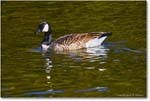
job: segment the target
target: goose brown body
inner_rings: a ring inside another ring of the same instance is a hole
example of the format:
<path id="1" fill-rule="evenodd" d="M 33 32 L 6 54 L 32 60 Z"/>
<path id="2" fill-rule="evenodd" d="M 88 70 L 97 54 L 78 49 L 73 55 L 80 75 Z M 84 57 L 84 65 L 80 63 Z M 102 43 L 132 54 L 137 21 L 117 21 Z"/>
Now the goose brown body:
<path id="1" fill-rule="evenodd" d="M 71 34 L 60 37 L 53 42 L 53 48 L 56 52 L 57 51 L 72 50 L 84 48 L 87 48 L 86 45 L 87 42 L 93 39 L 98 38 L 102 36 L 102 32 L 92 32 L 90 33 L 85 33 L 75 34 Z"/>

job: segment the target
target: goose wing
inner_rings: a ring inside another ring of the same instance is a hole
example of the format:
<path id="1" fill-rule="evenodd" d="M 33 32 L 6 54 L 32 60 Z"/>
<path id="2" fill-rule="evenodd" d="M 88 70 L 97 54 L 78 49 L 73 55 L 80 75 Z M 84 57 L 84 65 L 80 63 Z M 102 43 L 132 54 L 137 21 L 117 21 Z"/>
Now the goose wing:
<path id="1" fill-rule="evenodd" d="M 99 32 L 100 33 L 96 32 L 90 32 L 92 33 L 87 33 L 75 34 L 71 34 L 65 35 L 61 37 L 60 37 L 57 39 L 56 39 L 55 43 L 59 44 L 68 45 L 69 45 L 79 42 L 85 43 L 92 39 L 97 38 L 99 38 L 102 34 Z"/>
<path id="2" fill-rule="evenodd" d="M 54 42 L 55 50 L 71 50 L 83 48 L 86 48 L 86 43 L 93 39 L 101 37 L 103 34 L 100 32 L 90 32 L 92 33 L 87 33 L 75 34 L 71 34 L 60 37 Z"/>

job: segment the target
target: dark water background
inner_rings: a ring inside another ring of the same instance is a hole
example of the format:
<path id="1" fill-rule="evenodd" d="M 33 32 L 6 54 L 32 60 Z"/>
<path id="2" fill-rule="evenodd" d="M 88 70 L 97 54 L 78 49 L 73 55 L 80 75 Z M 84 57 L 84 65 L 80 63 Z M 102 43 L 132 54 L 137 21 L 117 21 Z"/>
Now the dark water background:
<path id="1" fill-rule="evenodd" d="M 1 22 L 1 62 L 1 96 L 4 97 L 146 97 L 146 26 L 146 2 L 132 2 L 127 1 L 123 2 L 73 2 L 28 2 L 6 2 L 2 1 L 1 6 L 2 9 L 1 14 L 2 21 Z M 35 37 L 34 32 L 41 21 L 46 21 L 52 24 L 53 41 L 60 36 L 71 33 L 96 32 L 104 31 L 113 33 L 113 35 L 106 39 L 102 46 L 100 46 L 86 50 L 82 50 L 67 52 L 62 52 L 60 53 L 56 52 L 42 53 L 37 50 L 43 37 L 43 33 Z"/>

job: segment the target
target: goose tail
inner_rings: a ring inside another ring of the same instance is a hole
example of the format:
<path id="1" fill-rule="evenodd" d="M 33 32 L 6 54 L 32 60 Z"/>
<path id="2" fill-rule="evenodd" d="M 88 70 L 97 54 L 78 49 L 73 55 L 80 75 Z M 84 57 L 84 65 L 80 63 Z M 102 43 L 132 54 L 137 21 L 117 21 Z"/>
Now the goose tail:
<path id="1" fill-rule="evenodd" d="M 93 47 L 101 45 L 106 38 L 111 35 L 113 34 L 110 32 L 105 32 L 101 33 L 102 34 L 98 37 L 90 40 L 86 43 L 86 48 Z"/>

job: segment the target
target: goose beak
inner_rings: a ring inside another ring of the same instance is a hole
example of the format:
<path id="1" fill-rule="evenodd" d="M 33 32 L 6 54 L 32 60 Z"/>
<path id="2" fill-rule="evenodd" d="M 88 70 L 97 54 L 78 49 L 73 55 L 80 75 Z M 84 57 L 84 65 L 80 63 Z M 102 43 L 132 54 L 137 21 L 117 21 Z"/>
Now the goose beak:
<path id="1" fill-rule="evenodd" d="M 42 31 L 39 29 L 35 32 L 35 36 L 36 35 L 40 32 Z"/>

